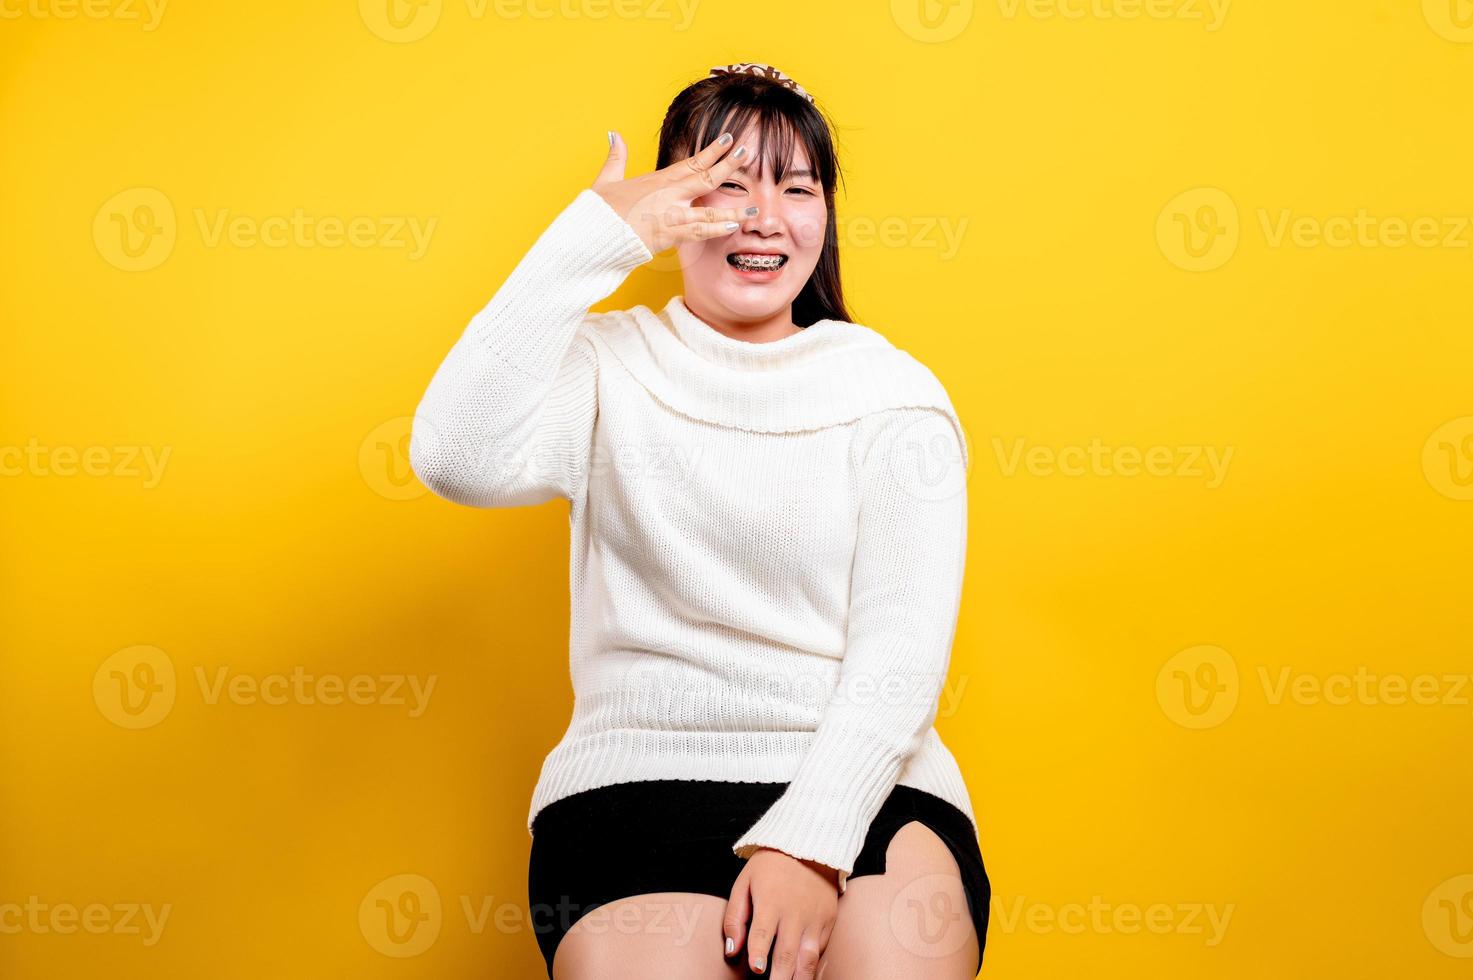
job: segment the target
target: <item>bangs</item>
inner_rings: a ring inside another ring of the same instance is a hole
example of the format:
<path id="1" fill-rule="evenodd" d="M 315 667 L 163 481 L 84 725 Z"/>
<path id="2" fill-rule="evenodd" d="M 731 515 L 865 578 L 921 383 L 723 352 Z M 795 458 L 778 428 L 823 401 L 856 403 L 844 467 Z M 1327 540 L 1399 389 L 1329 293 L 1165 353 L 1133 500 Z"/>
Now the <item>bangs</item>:
<path id="1" fill-rule="evenodd" d="M 794 158 L 798 145 L 802 145 L 817 183 L 830 193 L 834 190 L 834 169 L 828 155 L 828 147 L 809 135 L 803 121 L 795 118 L 776 105 L 726 104 L 719 98 L 711 101 L 693 122 L 686 155 L 692 155 L 700 148 L 708 145 L 724 132 L 740 133 L 755 121 L 758 141 L 755 158 L 759 165 L 758 172 L 766 171 L 771 173 L 775 182 L 781 182 L 794 165 Z"/>

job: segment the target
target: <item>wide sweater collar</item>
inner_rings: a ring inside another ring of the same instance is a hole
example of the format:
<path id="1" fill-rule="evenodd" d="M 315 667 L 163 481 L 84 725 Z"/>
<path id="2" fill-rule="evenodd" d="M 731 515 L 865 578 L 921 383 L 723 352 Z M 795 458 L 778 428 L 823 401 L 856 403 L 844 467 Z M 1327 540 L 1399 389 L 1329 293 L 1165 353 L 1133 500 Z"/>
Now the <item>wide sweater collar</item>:
<path id="1" fill-rule="evenodd" d="M 966 453 L 963 429 L 943 385 L 925 365 L 871 328 L 847 321 L 824 319 L 780 340 L 754 343 L 730 338 L 694 315 L 677 294 L 658 313 L 643 305 L 605 315 L 591 332 L 641 385 L 668 407 L 689 417 L 723 426 L 762 432 L 794 432 L 845 424 L 877 411 L 905 407 L 930 407 L 951 418 Z"/>
<path id="2" fill-rule="evenodd" d="M 819 321 L 793 334 L 775 341 L 751 342 L 731 338 L 712 327 L 689 310 L 681 296 L 676 295 L 657 316 L 688 349 L 714 365 L 740 371 L 777 371 L 801 368 L 825 352 L 851 349 L 867 340 L 871 342 L 879 335 L 845 328 L 855 325 L 827 319 Z"/>

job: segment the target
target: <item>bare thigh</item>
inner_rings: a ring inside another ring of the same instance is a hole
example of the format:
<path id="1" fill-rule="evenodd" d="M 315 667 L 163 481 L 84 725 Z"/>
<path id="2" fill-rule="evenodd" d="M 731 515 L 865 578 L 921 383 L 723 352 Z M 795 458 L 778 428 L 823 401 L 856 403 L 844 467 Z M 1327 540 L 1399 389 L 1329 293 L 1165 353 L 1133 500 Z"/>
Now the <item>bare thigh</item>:
<path id="1" fill-rule="evenodd" d="M 818 971 L 820 980 L 972 980 L 977 974 L 978 942 L 956 860 L 942 840 L 929 828 L 916 820 L 901 826 L 886 850 L 886 873 L 851 880 L 840 897 L 837 918 Z"/>
<path id="2" fill-rule="evenodd" d="M 745 962 L 740 956 L 729 962 L 724 958 L 722 922 L 727 900 L 708 895 L 684 892 L 638 894 L 603 904 L 582 916 L 559 942 L 553 961 L 553 980 L 648 980 L 653 977 L 686 980 L 740 980 Z"/>

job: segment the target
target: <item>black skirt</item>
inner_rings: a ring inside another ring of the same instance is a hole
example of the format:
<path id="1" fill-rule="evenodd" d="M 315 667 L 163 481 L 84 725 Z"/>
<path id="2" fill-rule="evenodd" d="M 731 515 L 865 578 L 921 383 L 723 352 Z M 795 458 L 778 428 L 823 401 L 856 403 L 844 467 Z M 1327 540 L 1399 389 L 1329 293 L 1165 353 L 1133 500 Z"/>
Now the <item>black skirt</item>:
<path id="1" fill-rule="evenodd" d="M 554 954 L 560 940 L 584 914 L 605 903 L 638 894 L 675 891 L 708 894 L 727 900 L 745 861 L 731 853 L 734 844 L 780 796 L 788 784 L 666 779 L 619 783 L 573 794 L 545 806 L 535 817 L 528 875 L 530 919 L 551 979 Z M 887 846 L 900 827 L 914 819 L 928 827 L 947 845 L 957 862 L 978 941 L 978 967 L 980 971 L 988 921 L 991 889 L 974 828 L 965 813 L 935 795 L 897 784 L 872 823 L 849 879 L 883 873 Z"/>

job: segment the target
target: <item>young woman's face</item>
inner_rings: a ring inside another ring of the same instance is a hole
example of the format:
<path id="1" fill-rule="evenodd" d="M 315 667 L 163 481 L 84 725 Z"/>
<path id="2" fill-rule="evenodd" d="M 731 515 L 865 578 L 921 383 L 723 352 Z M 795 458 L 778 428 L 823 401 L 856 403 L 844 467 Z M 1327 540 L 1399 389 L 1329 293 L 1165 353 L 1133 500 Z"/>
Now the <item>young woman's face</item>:
<path id="1" fill-rule="evenodd" d="M 733 173 L 720 187 L 694 200 L 692 205 L 742 209 L 755 204 L 760 210 L 756 216 L 741 219 L 741 229 L 728 235 L 678 246 L 686 297 L 696 297 L 702 309 L 737 322 L 763 320 L 788 310 L 816 267 L 824 242 L 828 214 L 822 187 L 813 174 L 803 145 L 795 144 L 793 160 L 781 184 L 775 183 L 771 172 L 759 159 Z M 771 263 L 773 254 L 786 257 L 778 269 L 747 270 L 734 263 L 733 256 L 754 254 L 770 256 L 760 261 Z M 736 135 L 730 152 L 746 144 L 749 158 L 757 155 L 757 129 L 753 126 Z"/>

